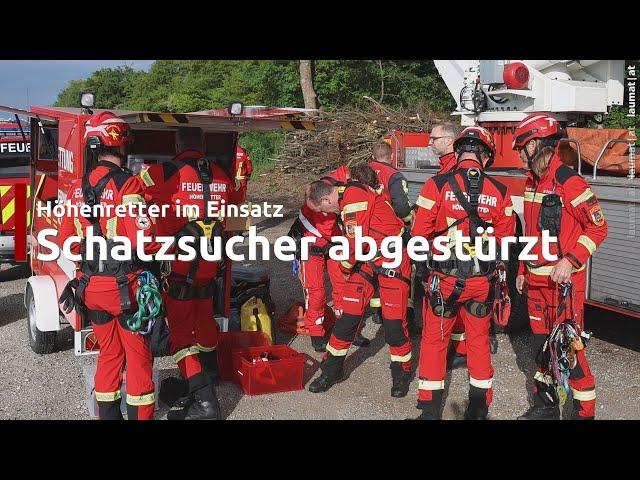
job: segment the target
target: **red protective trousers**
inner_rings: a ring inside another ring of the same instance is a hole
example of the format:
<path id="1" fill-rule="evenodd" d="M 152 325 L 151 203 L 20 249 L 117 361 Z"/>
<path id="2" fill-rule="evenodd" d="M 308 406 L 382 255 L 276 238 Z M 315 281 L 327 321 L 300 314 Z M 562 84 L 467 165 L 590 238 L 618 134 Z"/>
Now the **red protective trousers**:
<path id="1" fill-rule="evenodd" d="M 486 305 L 491 286 L 487 277 L 477 276 L 466 279 L 461 295 L 456 302 L 457 313 L 450 318 L 434 313 L 427 294 L 423 306 L 424 325 L 422 334 L 419 364 L 419 379 L 418 402 L 434 402 L 440 404 L 445 383 L 447 351 L 453 326 L 458 320 L 462 322 L 466 334 L 467 356 L 467 367 L 469 372 L 470 390 L 470 399 L 481 400 L 487 408 L 491 403 L 493 394 L 492 386 L 493 370 L 491 361 L 489 335 L 490 325 L 490 309 L 487 309 L 487 314 L 480 317 L 471 312 L 469 302 Z M 446 301 L 455 289 L 456 277 L 438 274 L 440 292 Z M 432 273 L 427 284 L 431 284 L 432 276 L 437 274 Z M 434 295 L 428 291 L 428 295 Z"/>
<path id="2" fill-rule="evenodd" d="M 583 329 L 584 323 L 585 271 L 572 274 L 572 298 L 567 298 L 566 305 L 561 314 L 557 316 L 557 308 L 561 300 L 557 286 L 550 279 L 547 286 L 538 285 L 534 286 L 530 285 L 526 287 L 531 328 L 534 335 L 534 341 L 537 352 L 550 332 L 557 323 L 561 323 L 568 318 L 572 318 Z M 568 382 L 573 394 L 574 408 L 580 418 L 594 418 L 596 405 L 595 379 L 590 370 L 584 349 L 576 352 L 577 364 L 571 371 Z M 537 391 L 536 382 L 551 384 L 551 378 L 538 368 L 534 377 L 534 395 Z"/>
<path id="3" fill-rule="evenodd" d="M 353 273 L 346 281 L 341 293 L 343 309 L 343 315 L 337 321 L 327 346 L 328 360 L 336 359 L 323 363 L 323 371 L 329 375 L 336 374 L 332 370 L 341 365 L 356 334 L 375 291 L 374 287 L 368 279 L 372 277 L 377 277 L 379 288 L 385 337 L 386 342 L 389 346 L 391 362 L 399 362 L 406 373 L 410 370 L 411 350 L 411 344 L 408 334 L 406 318 L 407 301 L 409 296 L 410 286 L 401 279 L 374 274 L 369 264 L 365 264 L 361 266 L 363 274 Z M 405 278 L 410 278 L 411 270 L 409 259 L 405 251 L 400 266 L 394 269 Z M 378 260 L 375 264 L 381 264 L 383 260 Z"/>
<path id="4" fill-rule="evenodd" d="M 201 373 L 204 366 L 209 364 L 209 357 L 215 355 L 215 351 L 218 341 L 218 329 L 213 312 L 213 297 L 181 300 L 171 297 L 166 291 L 163 295 L 169 329 L 170 351 L 183 376 L 187 380 Z M 200 260 L 204 267 L 206 266 L 209 279 L 197 274 L 193 283 L 194 287 L 210 284 L 216 276 L 217 264 Z M 191 263 L 176 261 L 172 262 L 172 271 L 181 273 L 187 271 Z M 182 281 L 185 279 L 171 275 L 168 280 Z"/>
<path id="5" fill-rule="evenodd" d="M 310 254 L 307 260 L 300 261 L 301 275 L 305 299 L 305 309 L 304 322 L 310 336 L 325 336 L 325 330 L 323 325 L 325 308 L 327 301 L 325 289 L 325 269 L 328 274 L 332 285 L 333 309 L 338 319 L 342 313 L 342 297 L 345 281 L 344 276 L 340 270 L 338 262 L 322 255 L 315 255 Z"/>

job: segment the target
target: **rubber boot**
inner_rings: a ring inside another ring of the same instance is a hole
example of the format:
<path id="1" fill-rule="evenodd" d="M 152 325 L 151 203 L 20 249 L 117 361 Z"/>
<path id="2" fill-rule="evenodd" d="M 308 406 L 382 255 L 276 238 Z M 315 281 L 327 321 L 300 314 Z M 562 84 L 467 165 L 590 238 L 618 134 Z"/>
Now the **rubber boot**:
<path id="1" fill-rule="evenodd" d="M 327 358 L 322 362 L 321 367 L 322 371 L 321 375 L 314 380 L 309 386 L 309 391 L 313 393 L 320 393 L 325 392 L 334 385 L 343 381 L 344 379 L 344 371 L 343 366 L 345 358 L 344 356 L 335 356 L 330 353 L 329 352 Z"/>
<path id="2" fill-rule="evenodd" d="M 418 401 L 417 408 L 423 411 L 418 418 L 417 416 L 417 420 L 441 420 L 442 400 L 442 390 L 435 390 L 431 392 L 432 396 L 432 400 L 426 401 Z"/>
<path id="3" fill-rule="evenodd" d="M 536 392 L 533 397 L 533 405 L 523 414 L 516 418 L 519 420 L 560 420 L 560 412 L 559 401 L 555 389 L 551 386 L 535 380 Z"/>
<path id="4" fill-rule="evenodd" d="M 120 410 L 121 400 L 119 399 L 117 400 L 104 402 L 102 401 L 97 401 L 98 409 L 98 420 L 123 420 L 121 409 Z"/>
<path id="5" fill-rule="evenodd" d="M 207 374 L 200 372 L 200 373 L 188 379 L 189 383 L 189 391 L 192 395 L 190 400 L 181 408 L 172 408 L 167 415 L 167 420 L 203 420 L 208 419 L 217 420 L 221 419 L 221 413 L 215 390 Z"/>
<path id="6" fill-rule="evenodd" d="M 486 420 L 488 413 L 488 406 L 486 403 L 487 393 L 487 389 L 479 388 L 474 386 L 470 386 L 469 393 L 469 403 L 465 412 L 464 419 L 467 420 Z"/>
<path id="7" fill-rule="evenodd" d="M 210 377 L 211 383 L 215 386 L 219 385 L 220 381 L 219 376 L 217 358 L 217 352 L 214 350 L 210 352 L 199 352 L 198 357 L 202 368 L 205 373 Z"/>
<path id="8" fill-rule="evenodd" d="M 361 332 L 358 332 L 355 337 L 352 343 L 354 346 L 361 347 L 365 348 L 370 346 L 370 340 L 363 336 Z"/>
<path id="9" fill-rule="evenodd" d="M 410 372 L 405 372 L 401 362 L 391 362 L 390 366 L 392 377 L 391 396 L 395 398 L 400 398 L 404 397 L 408 394 L 410 383 Z"/>
<path id="10" fill-rule="evenodd" d="M 326 347 L 327 343 L 325 340 L 323 336 L 310 336 L 311 340 L 312 346 L 314 350 L 315 351 L 319 353 L 323 353 L 326 351 Z"/>

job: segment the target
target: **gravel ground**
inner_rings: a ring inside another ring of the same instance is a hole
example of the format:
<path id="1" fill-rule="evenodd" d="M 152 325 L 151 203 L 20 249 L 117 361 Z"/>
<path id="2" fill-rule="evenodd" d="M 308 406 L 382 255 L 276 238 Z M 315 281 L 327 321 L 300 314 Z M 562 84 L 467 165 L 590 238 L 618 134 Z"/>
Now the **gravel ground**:
<path id="1" fill-rule="evenodd" d="M 0 270 L 0 312 L 0 419 L 90 419 L 85 400 L 85 385 L 83 369 L 94 365 L 95 357 L 75 357 L 73 351 L 73 334 L 70 328 L 63 329 L 58 336 L 56 353 L 38 356 L 28 347 L 26 314 L 22 294 L 26 277 L 25 269 L 18 266 L 3 265 Z M 301 391 L 251 397 L 244 395 L 240 388 L 231 383 L 222 383 L 218 389 L 224 418 L 231 419 L 404 419 L 414 417 L 419 413 L 415 408 L 417 380 L 413 381 L 410 393 L 405 399 L 392 399 L 389 394 L 391 382 L 384 336 L 380 327 L 368 321 L 363 334 L 373 340 L 368 348 L 353 348 L 346 363 L 348 379 L 324 394 L 313 394 L 305 390 Z M 596 336 L 589 347 L 589 357 L 598 383 L 598 419 L 640 419 L 640 321 L 626 320 L 589 309 L 586 317 Z M 490 419 L 512 419 L 528 408 L 525 390 L 532 368 L 531 333 L 521 332 L 513 335 L 501 334 L 497 336 L 498 350 L 493 359 L 495 369 L 494 390 L 494 403 L 490 410 Z M 280 312 L 286 309 L 292 300 L 301 299 L 302 293 L 297 280 L 292 277 L 290 264 L 275 260 L 261 263 L 269 266 L 271 273 L 272 295 Z M 456 369 L 448 375 L 444 419 L 461 419 L 466 405 L 468 377 L 465 369 Z M 280 335 L 279 340 L 306 354 L 305 385 L 317 375 L 320 356 L 312 350 L 308 338 Z M 287 232 L 292 218 L 267 220 L 258 224 L 258 232 L 272 239 Z M 179 374 L 170 357 L 155 359 L 160 380 Z M 161 404 L 156 417 L 163 418 L 167 407 Z M 414 354 L 417 360 L 417 339 Z"/>

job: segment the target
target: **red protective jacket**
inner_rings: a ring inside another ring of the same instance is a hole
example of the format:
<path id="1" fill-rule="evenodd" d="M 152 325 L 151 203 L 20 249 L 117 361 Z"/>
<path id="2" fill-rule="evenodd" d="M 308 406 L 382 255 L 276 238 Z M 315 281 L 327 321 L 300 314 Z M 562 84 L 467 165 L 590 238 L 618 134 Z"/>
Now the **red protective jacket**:
<path id="1" fill-rule="evenodd" d="M 337 215 L 332 213 L 326 213 L 313 211 L 306 203 L 301 206 L 300 210 L 299 219 L 305 231 L 305 235 L 316 236 L 315 246 L 319 247 L 323 247 L 330 243 L 332 236 L 338 236 L 343 235 L 337 223 Z M 322 177 L 323 180 L 332 183 L 341 184 L 346 183 L 350 175 L 349 168 L 345 166 L 340 166 L 339 168 L 329 173 Z"/>
<path id="2" fill-rule="evenodd" d="M 397 216 L 406 223 L 410 222 L 413 210 L 408 198 L 408 186 L 405 178 L 403 174 L 390 164 L 374 159 L 370 161 L 369 166 L 375 171 L 382 190 L 377 192 L 383 195 L 388 200 Z"/>
<path id="3" fill-rule="evenodd" d="M 439 157 L 440 168 L 438 172 L 438 175 L 444 174 L 455 169 L 456 167 L 456 158 L 454 152 L 451 152 L 446 154 Z"/>
<path id="4" fill-rule="evenodd" d="M 152 236 L 152 222 L 148 216 L 134 216 L 125 215 L 118 217 L 115 213 L 115 207 L 119 205 L 134 204 L 144 205 L 143 186 L 139 178 L 131 175 L 110 162 L 100 161 L 89 176 L 89 182 L 93 187 L 106 175 L 111 172 L 116 172 L 115 176 L 106 184 L 100 201 L 103 206 L 111 205 L 111 211 L 104 210 L 105 215 L 100 217 L 99 223 L 103 234 L 108 239 L 117 236 L 127 237 L 131 242 L 134 255 L 137 247 L 137 233 L 140 229 L 146 236 Z M 62 217 L 58 235 L 58 243 L 61 247 L 66 239 L 74 235 L 85 237 L 86 228 L 92 224 L 84 215 L 74 216 Z M 84 295 L 100 294 L 104 297 L 111 295 L 117 300 L 117 290 L 115 277 L 99 276 L 91 276 Z M 82 179 L 77 179 L 72 184 L 67 194 L 67 200 L 70 204 L 81 206 L 84 202 L 82 184 Z M 154 242 L 145 243 L 145 253 L 151 254 L 157 252 L 160 245 Z M 81 254 L 81 244 L 74 243 L 71 249 L 74 254 Z M 138 270 L 126 276 L 133 283 L 137 277 Z M 77 270 L 77 277 L 81 277 L 81 272 Z"/>
<path id="5" fill-rule="evenodd" d="M 412 236 L 423 236 L 431 241 L 436 233 L 444 231 L 441 235 L 448 235 L 453 239 L 453 231 L 447 232 L 447 228 L 459 218 L 466 219 L 452 229 L 461 231 L 465 236 L 469 236 L 469 221 L 467 213 L 458 202 L 453 191 L 446 180 L 452 176 L 464 193 L 469 191 L 469 183 L 466 173 L 470 168 L 478 168 L 478 163 L 472 160 L 462 160 L 453 174 L 435 176 L 427 180 L 416 202 L 418 207 L 412 231 Z M 480 219 L 493 224 L 494 230 L 493 234 L 499 243 L 503 237 L 515 235 L 515 220 L 512 203 L 507 187 L 491 177 L 485 176 L 480 185 L 480 193 L 478 211 Z"/>
<path id="6" fill-rule="evenodd" d="M 373 189 L 358 182 L 348 182 L 345 186 L 339 187 L 339 199 L 340 213 L 343 225 L 343 232 L 349 243 L 349 260 L 341 262 L 342 268 L 351 269 L 356 265 L 355 254 L 355 227 L 362 227 L 362 236 L 368 236 L 375 239 L 378 251 L 385 237 L 402 235 L 404 228 L 404 222 L 398 218 L 392 208 L 382 195 L 378 195 Z"/>
<path id="7" fill-rule="evenodd" d="M 525 187 L 524 204 L 525 236 L 541 237 L 541 230 L 538 224 L 542 200 L 547 194 L 556 193 L 561 197 L 563 204 L 559 237 L 559 243 L 562 255 L 570 261 L 574 268 L 574 272 L 582 271 L 588 259 L 607 236 L 608 227 L 598 201 L 584 178 L 571 168 L 562 162 L 556 151 L 550 162 L 545 176 L 537 181 L 530 171 Z M 547 262 L 542 255 L 542 243 L 538 242 L 531 253 L 538 256 L 538 260 L 525 267 L 525 262 L 520 262 L 518 274 L 528 273 L 528 284 L 533 285 L 547 285 L 550 273 L 557 260 L 536 268 L 536 266 Z M 559 255 L 558 244 L 551 244 L 550 253 Z"/>
<path id="8" fill-rule="evenodd" d="M 238 193 L 237 198 L 239 202 L 243 202 L 246 198 L 247 186 L 248 181 L 250 178 L 253 170 L 251 161 L 247 151 L 238 145 L 236 152 L 236 154 L 232 170 L 234 176 L 235 190 Z"/>
<path id="9" fill-rule="evenodd" d="M 196 161 L 202 157 L 202 153 L 195 150 L 186 150 L 177 155 L 172 161 L 150 166 L 140 174 L 145 186 L 145 192 L 157 205 L 169 205 L 168 215 L 158 225 L 158 235 L 174 235 L 190 221 L 184 214 L 177 215 L 177 205 L 197 205 L 201 213 L 198 220 L 204 219 L 206 210 L 202 183 L 195 168 L 187 163 L 191 161 Z M 209 160 L 212 180 L 210 184 L 211 200 L 215 207 L 219 207 L 223 201 L 227 204 L 237 202 L 237 195 L 234 184 L 220 167 L 213 162 Z"/>

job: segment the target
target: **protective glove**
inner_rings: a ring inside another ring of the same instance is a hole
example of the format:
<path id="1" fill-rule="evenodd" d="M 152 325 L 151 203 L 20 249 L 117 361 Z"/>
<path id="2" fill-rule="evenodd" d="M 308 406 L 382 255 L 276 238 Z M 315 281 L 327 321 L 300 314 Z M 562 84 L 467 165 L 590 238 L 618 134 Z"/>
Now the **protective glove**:
<path id="1" fill-rule="evenodd" d="M 78 287 L 79 283 L 77 278 L 68 282 L 59 298 L 59 302 L 62 306 L 62 310 L 63 310 L 65 314 L 70 314 L 78 305 L 76 298 L 75 292 Z"/>

